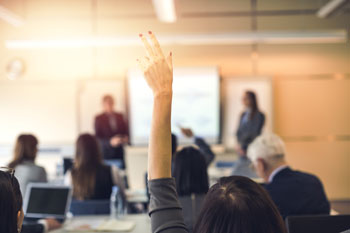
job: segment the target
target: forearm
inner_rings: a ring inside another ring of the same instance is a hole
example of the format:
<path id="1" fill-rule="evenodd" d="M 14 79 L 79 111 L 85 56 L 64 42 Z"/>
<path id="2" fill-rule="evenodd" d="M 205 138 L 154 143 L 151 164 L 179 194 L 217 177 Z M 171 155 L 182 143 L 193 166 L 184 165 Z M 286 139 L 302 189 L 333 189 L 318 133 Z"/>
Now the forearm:
<path id="1" fill-rule="evenodd" d="M 205 140 L 199 137 L 195 137 L 195 143 L 199 148 L 203 155 L 206 161 L 207 167 L 212 162 L 215 157 L 215 155 L 208 144 L 205 141 Z"/>
<path id="2" fill-rule="evenodd" d="M 154 97 L 153 113 L 151 128 L 149 146 L 148 169 L 149 173 L 148 175 L 148 179 L 171 178 L 171 114 L 172 94 L 171 90 L 169 93 L 165 93 Z"/>

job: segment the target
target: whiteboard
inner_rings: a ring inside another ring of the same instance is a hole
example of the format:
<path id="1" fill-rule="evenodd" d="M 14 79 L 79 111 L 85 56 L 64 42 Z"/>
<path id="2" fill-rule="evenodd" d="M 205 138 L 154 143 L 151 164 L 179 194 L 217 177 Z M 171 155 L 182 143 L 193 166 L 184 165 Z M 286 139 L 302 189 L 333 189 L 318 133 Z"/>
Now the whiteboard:
<path id="1" fill-rule="evenodd" d="M 122 78 L 117 80 L 87 80 L 80 83 L 78 91 L 79 101 L 79 133 L 90 133 L 94 134 L 94 119 L 97 114 L 102 113 L 102 99 L 104 95 L 108 94 L 114 97 L 115 105 L 115 110 L 124 114 L 126 113 L 125 86 L 125 82 Z"/>
<path id="2" fill-rule="evenodd" d="M 77 133 L 77 127 L 76 123 L 77 117 L 77 107 L 75 95 L 76 91 L 76 83 L 71 81 L 34 81 L 17 80 L 13 81 L 0 81 L 0 145 L 12 145 L 19 134 L 24 133 L 32 133 L 37 136 L 41 144 L 46 144 L 57 143 L 64 144 L 75 140 Z"/>
<path id="3" fill-rule="evenodd" d="M 220 82 L 217 67 L 193 67 L 189 68 L 174 68 L 173 91 L 172 116 L 172 132 L 178 136 L 181 143 L 189 141 L 182 137 L 179 126 L 191 128 L 195 134 L 204 138 L 211 143 L 217 143 L 219 136 L 220 126 L 219 122 L 220 118 Z M 138 70 L 131 70 L 129 73 L 128 84 L 129 82 L 129 97 L 131 136 L 131 141 L 133 145 L 142 145 L 147 144 L 150 131 L 152 112 L 153 96 L 151 91 L 144 79 L 142 73 Z"/>
<path id="4" fill-rule="evenodd" d="M 272 83 L 269 78 L 259 77 L 254 78 L 240 78 L 224 79 L 222 83 L 223 90 L 224 94 L 224 106 L 223 117 L 222 140 L 224 145 L 228 148 L 233 148 L 237 145 L 236 136 L 236 131 L 238 127 L 241 114 L 244 110 L 242 102 L 242 97 L 246 90 L 251 90 L 255 92 L 257 96 L 258 104 L 260 109 L 265 115 L 266 119 L 263 131 L 267 131 L 271 132 L 273 129 L 273 96 Z"/>

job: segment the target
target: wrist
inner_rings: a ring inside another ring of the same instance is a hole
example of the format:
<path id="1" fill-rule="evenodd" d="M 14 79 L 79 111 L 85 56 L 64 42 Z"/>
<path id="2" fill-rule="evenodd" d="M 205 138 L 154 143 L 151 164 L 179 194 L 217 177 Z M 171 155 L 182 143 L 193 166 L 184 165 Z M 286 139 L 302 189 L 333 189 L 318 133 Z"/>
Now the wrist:
<path id="1" fill-rule="evenodd" d="M 155 99 L 158 98 L 172 98 L 172 90 L 168 90 L 170 91 L 162 91 L 154 93 L 154 97 Z"/>

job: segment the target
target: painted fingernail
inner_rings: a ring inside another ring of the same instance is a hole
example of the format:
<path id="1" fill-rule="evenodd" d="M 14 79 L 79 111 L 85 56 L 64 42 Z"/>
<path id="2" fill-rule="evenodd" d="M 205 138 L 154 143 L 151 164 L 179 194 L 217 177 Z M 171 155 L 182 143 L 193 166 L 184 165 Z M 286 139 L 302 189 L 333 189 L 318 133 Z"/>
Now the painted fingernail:
<path id="1" fill-rule="evenodd" d="M 142 37 L 144 35 L 140 33 L 139 36 L 140 37 Z"/>
<path id="2" fill-rule="evenodd" d="M 172 56 L 172 52 L 170 52 L 170 56 Z"/>
<path id="3" fill-rule="evenodd" d="M 153 33 L 150 31 L 147 32 L 151 35 Z"/>

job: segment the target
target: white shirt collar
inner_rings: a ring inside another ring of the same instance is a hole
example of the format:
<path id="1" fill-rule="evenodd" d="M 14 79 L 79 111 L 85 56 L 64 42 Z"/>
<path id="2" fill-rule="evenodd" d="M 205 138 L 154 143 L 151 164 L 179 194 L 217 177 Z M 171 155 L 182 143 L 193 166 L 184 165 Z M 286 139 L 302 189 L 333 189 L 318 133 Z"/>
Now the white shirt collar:
<path id="1" fill-rule="evenodd" d="M 281 166 L 280 166 L 277 168 L 271 173 L 269 177 L 268 182 L 271 183 L 276 175 L 282 170 L 288 167 L 288 165 L 283 165 Z"/>

